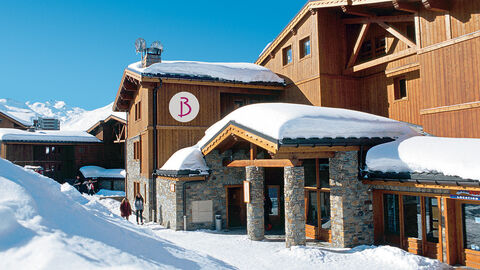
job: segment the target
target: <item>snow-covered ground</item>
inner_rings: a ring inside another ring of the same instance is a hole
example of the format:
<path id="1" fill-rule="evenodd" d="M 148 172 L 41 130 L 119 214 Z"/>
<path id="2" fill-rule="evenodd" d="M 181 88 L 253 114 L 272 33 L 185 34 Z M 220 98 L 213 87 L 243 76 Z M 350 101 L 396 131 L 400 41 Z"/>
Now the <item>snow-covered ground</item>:
<path id="1" fill-rule="evenodd" d="M 111 199 L 104 199 L 99 196 L 83 196 L 68 184 L 61 185 L 53 180 L 0 159 L 0 242 L 0 269 L 320 269 L 439 269 L 448 267 L 437 261 L 417 256 L 396 248 L 385 246 L 380 247 L 364 246 L 353 249 L 335 249 L 315 247 L 298 247 L 286 249 L 283 242 L 249 241 L 245 235 L 221 234 L 210 231 L 177 232 L 163 228 L 155 223 L 137 227 L 132 216 L 129 222 L 119 216 L 119 203 Z"/>

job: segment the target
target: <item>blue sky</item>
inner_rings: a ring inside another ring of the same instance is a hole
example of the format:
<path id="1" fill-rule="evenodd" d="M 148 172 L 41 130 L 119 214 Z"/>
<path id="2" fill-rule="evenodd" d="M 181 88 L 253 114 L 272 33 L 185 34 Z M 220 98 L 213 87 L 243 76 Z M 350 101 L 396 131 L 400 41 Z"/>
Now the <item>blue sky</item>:
<path id="1" fill-rule="evenodd" d="M 33 101 L 64 100 L 70 105 L 90 109 L 101 107 L 113 101 L 120 82 L 123 70 L 128 64 L 139 60 L 139 56 L 135 54 L 134 45 L 135 38 L 142 37 L 150 44 L 153 40 L 160 40 L 165 48 L 163 59 L 170 60 L 192 60 L 218 62 L 253 62 L 267 43 L 272 41 L 307 1 L 267 1 L 263 0 L 225 1 L 64 1 L 35 1 L 2 1 L 0 21 L 0 77 L 2 82 L 0 88 L 0 98 L 11 98 L 20 101 Z"/>

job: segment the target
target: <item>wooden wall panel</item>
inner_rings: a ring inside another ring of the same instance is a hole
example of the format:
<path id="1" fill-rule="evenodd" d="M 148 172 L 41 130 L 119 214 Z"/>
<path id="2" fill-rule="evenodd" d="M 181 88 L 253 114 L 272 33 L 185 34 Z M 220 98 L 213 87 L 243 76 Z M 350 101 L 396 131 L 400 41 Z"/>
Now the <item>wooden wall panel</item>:
<path id="1" fill-rule="evenodd" d="M 451 29 L 453 38 L 457 37 L 474 32 L 479 31 L 480 29 L 480 1 L 476 0 L 454 0 L 456 1 L 451 1 L 452 7 L 450 11 L 451 21 Z"/>
<path id="2" fill-rule="evenodd" d="M 395 100 L 395 91 L 394 82 L 397 77 L 388 78 L 387 82 L 388 94 L 388 101 L 389 105 L 388 112 L 388 117 L 396 120 L 408 122 L 419 125 L 422 125 L 420 114 L 421 94 L 420 74 L 418 70 L 399 75 L 399 77 L 407 79 L 407 98 Z"/>
<path id="3" fill-rule="evenodd" d="M 164 83 L 158 92 L 158 110 L 157 125 L 176 126 L 200 126 L 207 127 L 220 119 L 220 87 L 196 85 L 178 84 Z M 186 123 L 179 122 L 172 118 L 169 112 L 169 103 L 171 98 L 176 94 L 184 91 L 189 92 L 196 96 L 200 105 L 200 110 L 198 115 L 193 121 Z"/>
<path id="4" fill-rule="evenodd" d="M 19 125 L 15 123 L 9 119 L 5 117 L 0 113 L 0 128 L 16 128 L 24 130 L 24 128 L 19 126 Z"/>
<path id="5" fill-rule="evenodd" d="M 433 45 L 440 42 L 447 40 L 445 21 L 445 15 L 441 12 L 432 11 L 422 8 L 421 8 L 419 13 L 420 19 L 421 39 L 422 47 Z"/>
<path id="6" fill-rule="evenodd" d="M 348 109 L 361 110 L 361 100 L 359 86 L 359 80 L 354 78 L 345 77 L 339 76 L 322 76 L 321 85 L 322 85 L 321 94 L 322 102 L 321 106 L 332 107 L 346 108 Z"/>
<path id="7" fill-rule="evenodd" d="M 480 100 L 480 38 L 474 38 L 454 45 L 445 47 L 419 55 L 419 61 L 421 65 L 422 91 L 422 104 L 421 109 L 428 109 L 443 106 L 447 106 L 464 103 L 478 101 Z"/>
<path id="8" fill-rule="evenodd" d="M 204 135 L 205 129 L 188 129 L 170 129 L 158 130 L 158 154 L 159 158 L 158 162 L 159 168 L 167 161 L 170 156 L 178 150 L 182 148 L 191 146 L 196 144 Z"/>
<path id="9" fill-rule="evenodd" d="M 12 162 L 19 161 L 32 161 L 34 160 L 33 153 L 33 145 L 29 144 L 4 144 L 5 158 L 6 159 Z"/>
<path id="10" fill-rule="evenodd" d="M 361 100 L 361 105 L 360 110 L 366 112 L 382 116 L 388 117 L 388 103 L 387 84 L 387 80 L 384 73 L 378 73 L 361 79 L 361 83 L 359 97 Z"/>
<path id="11" fill-rule="evenodd" d="M 140 87 L 131 103 L 132 105 L 128 112 L 128 139 L 136 136 L 147 128 L 150 114 L 148 113 L 148 109 L 152 107 L 148 104 L 152 102 L 149 99 L 149 94 L 151 89 L 143 87 Z M 135 120 L 135 104 L 141 101 L 141 117 L 139 120 Z"/>
<path id="12" fill-rule="evenodd" d="M 469 109 L 456 111 L 436 113 L 434 114 L 422 115 L 423 121 L 423 126 L 425 131 L 436 136 L 449 137 L 480 138 L 480 124 L 480 108 Z"/>

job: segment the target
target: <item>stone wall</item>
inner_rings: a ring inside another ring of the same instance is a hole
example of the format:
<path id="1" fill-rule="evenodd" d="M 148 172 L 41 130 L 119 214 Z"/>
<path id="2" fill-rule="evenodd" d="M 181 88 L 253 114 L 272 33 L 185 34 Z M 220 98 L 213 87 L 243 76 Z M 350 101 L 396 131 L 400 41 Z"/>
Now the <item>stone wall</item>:
<path id="1" fill-rule="evenodd" d="M 305 222 L 305 210 L 304 187 L 304 167 L 284 167 L 284 179 L 285 183 L 284 187 L 285 201 L 285 237 L 286 247 L 288 248 L 292 246 L 305 245 L 306 241 Z"/>
<path id="2" fill-rule="evenodd" d="M 330 158 L 330 182 L 331 190 L 330 194 L 331 214 L 331 223 L 332 245 L 335 247 L 351 247 L 364 244 L 373 244 L 374 240 L 373 221 L 373 213 L 371 205 L 372 199 L 372 195 L 368 185 L 364 185 L 358 178 L 358 154 L 355 150 L 350 152 L 336 152 L 334 158 Z"/>
<path id="3" fill-rule="evenodd" d="M 134 182 L 140 182 L 140 192 L 144 198 L 145 201 L 143 214 L 145 221 L 152 221 L 152 211 L 151 207 L 153 198 L 151 193 L 152 179 L 140 175 L 140 171 L 141 169 L 139 160 L 134 160 L 133 155 L 134 151 L 133 147 L 133 143 L 139 140 L 138 136 L 126 140 L 127 148 L 126 154 L 127 156 L 127 166 L 126 171 L 127 173 L 125 181 L 126 181 L 127 189 L 126 195 L 132 206 L 132 210 L 134 210 L 133 204 L 135 199 L 134 188 Z"/>
<path id="4" fill-rule="evenodd" d="M 223 166 L 223 159 L 247 159 L 246 152 L 242 150 L 234 151 L 228 150 L 221 154 L 216 149 L 205 157 L 207 164 L 212 171 L 206 181 L 194 181 L 185 183 L 182 181 L 175 182 L 175 200 L 170 189 L 171 180 L 167 180 L 160 177 L 157 180 L 157 193 L 159 211 L 162 212 L 160 217 L 163 225 L 170 223 L 170 228 L 177 230 L 183 230 L 183 189 L 185 185 L 187 202 L 186 204 L 187 224 L 187 230 L 206 229 L 214 229 L 214 215 L 218 214 L 222 216 L 222 228 L 226 227 L 227 212 L 226 205 L 226 185 L 237 185 L 242 184 L 245 179 L 245 168 L 228 168 Z M 208 222 L 194 223 L 192 219 L 192 201 L 204 201 L 206 200 L 213 200 L 212 219 Z"/>
<path id="5" fill-rule="evenodd" d="M 257 241 L 264 239 L 264 229 L 265 231 L 264 222 L 264 168 L 260 167 L 249 166 L 245 168 L 246 174 L 246 179 L 250 184 L 250 201 L 247 205 L 247 232 L 249 239 Z"/>

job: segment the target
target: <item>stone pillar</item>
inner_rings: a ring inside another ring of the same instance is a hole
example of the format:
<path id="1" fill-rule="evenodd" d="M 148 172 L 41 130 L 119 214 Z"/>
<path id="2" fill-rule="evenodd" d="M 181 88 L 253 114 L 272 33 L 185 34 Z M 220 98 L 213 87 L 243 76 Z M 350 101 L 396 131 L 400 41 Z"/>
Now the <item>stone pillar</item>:
<path id="1" fill-rule="evenodd" d="M 250 203 L 247 204 L 247 233 L 250 239 L 256 241 L 262 240 L 264 237 L 264 169 L 260 167 L 248 166 L 246 169 L 246 179 L 250 184 Z"/>
<path id="2" fill-rule="evenodd" d="M 288 248 L 292 246 L 305 245 L 306 241 L 305 226 L 306 219 L 305 218 L 304 184 L 304 167 L 284 167 L 284 185 L 285 207 L 285 235 L 286 247 Z"/>
<path id="3" fill-rule="evenodd" d="M 369 245 L 373 244 L 374 240 L 372 201 L 372 196 L 368 186 L 363 184 L 358 178 L 358 152 L 354 151 L 348 152 L 336 152 L 334 158 L 330 158 L 330 179 L 331 225 L 332 245 L 335 247 L 351 247 L 364 244 Z"/>

